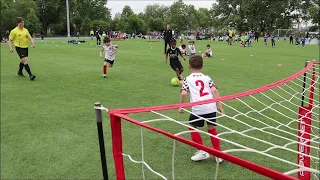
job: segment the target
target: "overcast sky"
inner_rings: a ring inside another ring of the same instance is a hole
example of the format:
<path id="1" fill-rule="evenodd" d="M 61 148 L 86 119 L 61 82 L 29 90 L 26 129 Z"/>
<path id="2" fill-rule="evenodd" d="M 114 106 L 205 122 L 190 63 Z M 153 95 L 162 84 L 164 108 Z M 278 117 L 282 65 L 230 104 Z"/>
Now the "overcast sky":
<path id="1" fill-rule="evenodd" d="M 150 4 L 157 4 L 169 6 L 173 4 L 176 1 L 172 0 L 146 0 L 142 1 L 136 0 L 127 1 L 123 0 L 108 0 L 107 5 L 107 7 L 111 9 L 112 18 L 114 18 L 114 15 L 118 12 L 120 12 L 121 13 L 123 8 L 125 5 L 129 5 L 133 11 L 133 12 L 137 14 L 144 11 L 145 7 Z M 210 8 L 212 5 L 214 1 L 214 0 L 201 1 L 193 0 L 184 0 L 183 2 L 188 5 L 190 4 L 194 5 L 196 9 L 203 8 Z"/>

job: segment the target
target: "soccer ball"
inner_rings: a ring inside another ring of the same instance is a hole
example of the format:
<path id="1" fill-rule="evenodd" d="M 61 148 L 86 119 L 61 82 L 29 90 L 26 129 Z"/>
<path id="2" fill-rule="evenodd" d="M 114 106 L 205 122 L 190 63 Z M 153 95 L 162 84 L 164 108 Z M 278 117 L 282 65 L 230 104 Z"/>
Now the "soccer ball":
<path id="1" fill-rule="evenodd" d="M 115 48 L 118 48 L 118 45 L 116 43 Z"/>
<path id="2" fill-rule="evenodd" d="M 172 78 L 171 83 L 173 86 L 178 86 L 180 82 L 179 83 L 179 79 L 175 77 L 176 78 Z"/>

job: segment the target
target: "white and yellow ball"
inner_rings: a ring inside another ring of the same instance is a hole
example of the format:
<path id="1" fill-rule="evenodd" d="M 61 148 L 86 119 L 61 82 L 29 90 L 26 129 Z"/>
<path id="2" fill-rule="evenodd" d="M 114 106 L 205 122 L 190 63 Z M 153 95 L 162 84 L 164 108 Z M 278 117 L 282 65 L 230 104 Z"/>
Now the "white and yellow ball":
<path id="1" fill-rule="evenodd" d="M 171 84 L 174 86 L 178 86 L 180 83 L 179 79 L 175 77 L 176 78 L 172 78 L 171 80 Z"/>

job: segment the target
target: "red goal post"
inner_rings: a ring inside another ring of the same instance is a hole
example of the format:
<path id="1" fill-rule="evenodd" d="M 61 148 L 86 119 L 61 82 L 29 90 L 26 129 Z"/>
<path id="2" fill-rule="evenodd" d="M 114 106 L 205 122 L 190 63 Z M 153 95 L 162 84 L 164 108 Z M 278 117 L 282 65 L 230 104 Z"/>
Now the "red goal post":
<path id="1" fill-rule="evenodd" d="M 309 104 L 306 106 L 302 105 L 299 109 L 299 114 L 298 139 L 298 151 L 306 154 L 310 153 L 310 141 L 302 142 L 304 138 L 311 139 L 308 135 L 310 132 L 311 121 L 310 120 L 312 113 L 311 109 L 312 109 L 315 87 L 314 88 L 316 72 L 315 66 L 319 66 L 320 62 L 308 62 L 304 69 L 289 77 L 263 87 L 248 91 L 232 95 L 225 96 L 208 100 L 190 103 L 178 104 L 140 108 L 132 108 L 107 110 L 110 116 L 110 120 L 112 141 L 112 152 L 114 160 L 116 176 L 116 180 L 122 180 L 126 179 L 124 162 L 123 158 L 122 135 L 122 120 L 127 121 L 141 127 L 155 132 L 177 141 L 207 152 L 212 155 L 223 159 L 227 161 L 272 179 L 287 180 L 297 180 L 297 178 L 263 166 L 214 149 L 210 147 L 198 144 L 192 141 L 146 124 L 128 116 L 130 114 L 158 111 L 191 107 L 197 105 L 215 102 L 222 102 L 243 97 L 252 95 L 263 92 L 284 84 L 304 75 L 305 77 L 308 70 L 312 69 L 312 77 L 309 98 Z M 310 173 L 307 168 L 310 168 L 310 157 L 299 154 L 297 161 L 300 170 L 297 171 L 298 175 L 298 179 L 305 180 L 310 180 Z M 309 146 L 303 146 L 306 142 Z M 303 98 L 305 97 L 304 90 L 303 91 Z M 302 128 L 306 133 L 301 132 Z"/>

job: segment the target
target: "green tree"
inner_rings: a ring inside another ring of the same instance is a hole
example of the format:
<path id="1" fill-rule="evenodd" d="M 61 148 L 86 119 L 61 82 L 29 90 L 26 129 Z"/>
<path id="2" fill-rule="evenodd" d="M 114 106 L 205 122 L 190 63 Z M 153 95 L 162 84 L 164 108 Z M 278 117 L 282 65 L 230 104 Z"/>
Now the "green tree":
<path id="1" fill-rule="evenodd" d="M 37 5 L 39 10 L 38 17 L 41 23 L 41 25 L 44 31 L 45 35 L 47 34 L 47 31 L 50 24 L 54 24 L 59 22 L 60 20 L 60 14 L 62 9 L 61 7 L 65 6 L 65 1 L 61 0 L 52 0 L 48 1 L 44 0 L 36 0 Z"/>
<path id="2" fill-rule="evenodd" d="M 130 6 L 126 5 L 125 5 L 122 11 L 121 15 L 122 16 L 120 17 L 127 18 L 131 15 L 134 14 Z"/>
<path id="3" fill-rule="evenodd" d="M 186 17 L 190 16 L 189 15 L 187 12 L 187 5 L 182 2 L 174 2 L 170 7 L 170 12 L 171 16 L 170 19 L 171 23 L 176 25 L 177 26 L 177 30 L 180 31 L 187 30 L 188 28 L 188 24 L 186 22 Z"/>
<path id="4" fill-rule="evenodd" d="M 131 14 L 128 19 L 127 24 L 128 22 L 128 27 L 127 31 L 124 32 L 130 33 L 137 32 L 146 33 L 146 27 L 145 22 L 141 19 L 135 14 Z"/>

